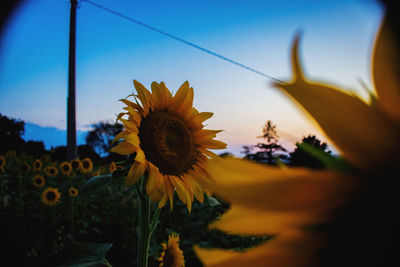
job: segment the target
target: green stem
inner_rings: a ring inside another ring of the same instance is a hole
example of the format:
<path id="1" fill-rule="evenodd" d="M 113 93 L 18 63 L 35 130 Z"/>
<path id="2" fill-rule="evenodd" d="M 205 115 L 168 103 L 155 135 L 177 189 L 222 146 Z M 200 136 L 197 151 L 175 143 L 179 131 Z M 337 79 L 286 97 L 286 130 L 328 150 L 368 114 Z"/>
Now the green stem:
<path id="1" fill-rule="evenodd" d="M 138 247 L 138 267 L 148 267 L 148 257 L 150 238 L 150 230 L 149 226 L 150 218 L 150 203 L 149 196 L 144 194 L 143 193 L 145 189 L 145 182 L 146 184 L 145 178 L 147 177 L 143 177 L 140 180 L 141 185 L 138 189 L 138 195 L 139 217 L 139 231 L 138 236 L 139 234 Z"/>

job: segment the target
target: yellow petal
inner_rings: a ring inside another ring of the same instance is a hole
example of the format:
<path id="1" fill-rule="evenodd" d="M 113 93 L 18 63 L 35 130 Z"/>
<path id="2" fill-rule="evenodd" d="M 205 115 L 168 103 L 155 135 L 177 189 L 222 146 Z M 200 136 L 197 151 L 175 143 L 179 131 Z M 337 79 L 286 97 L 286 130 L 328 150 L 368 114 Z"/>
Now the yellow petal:
<path id="1" fill-rule="evenodd" d="M 226 148 L 226 143 L 223 142 L 218 140 L 207 140 L 200 143 L 201 145 L 207 148 L 214 149 L 222 149 Z"/>
<path id="2" fill-rule="evenodd" d="M 121 139 L 124 139 L 132 133 L 128 131 L 122 131 L 116 135 L 111 144 L 112 144 Z"/>
<path id="3" fill-rule="evenodd" d="M 379 103 L 385 112 L 394 119 L 400 122 L 400 79 L 399 75 L 400 69 L 400 63 L 398 60 L 400 59 L 399 48 L 400 44 L 395 42 L 395 36 L 393 31 L 392 33 L 386 18 L 385 18 L 379 32 L 375 45 L 373 57 L 373 79 L 378 96 Z"/>
<path id="4" fill-rule="evenodd" d="M 140 100 L 146 113 L 147 113 L 150 108 L 153 108 L 153 102 L 151 93 L 139 82 L 135 80 L 134 81 L 133 80 L 134 84 L 136 90 L 138 94 L 138 97 Z"/>
<path id="5" fill-rule="evenodd" d="M 189 198 L 188 199 L 188 195 L 185 186 L 184 186 L 182 181 L 178 177 L 174 176 L 170 176 L 171 179 L 170 179 L 172 183 L 175 188 L 178 195 L 181 201 L 185 204 L 186 204 Z"/>
<path id="6" fill-rule="evenodd" d="M 213 229 L 215 228 L 231 234 L 256 235 L 278 235 L 285 232 L 285 231 L 299 229 L 307 225 L 321 222 L 327 219 L 331 210 L 328 209 L 326 212 L 320 212 L 314 211 L 311 206 L 310 210 L 300 211 L 279 211 L 272 210 L 262 211 L 246 206 L 242 206 L 232 205 L 228 211 L 222 215 L 220 219 L 211 224 L 209 227 Z"/>
<path id="7" fill-rule="evenodd" d="M 168 194 L 166 193 L 165 192 L 158 204 L 158 209 L 162 208 L 166 203 L 168 199 Z"/>
<path id="8" fill-rule="evenodd" d="M 289 168 L 283 169 L 276 167 L 254 163 L 246 160 L 231 158 L 220 158 L 209 160 L 208 169 L 211 175 L 216 178 L 216 182 L 207 185 L 205 187 L 230 203 L 247 206 L 264 211 L 307 211 L 322 212 L 337 206 L 342 202 L 354 183 L 353 179 L 348 175 L 331 171 L 318 171 L 300 168 Z"/>
<path id="9" fill-rule="evenodd" d="M 292 48 L 292 54 L 293 80 L 290 84 L 282 83 L 275 83 L 275 86 L 281 88 L 303 107 L 315 120 L 326 134 L 343 153 L 346 158 L 357 166 L 364 168 L 373 168 L 376 166 L 388 164 L 384 161 L 397 153 L 396 149 L 399 145 L 399 140 L 398 135 L 394 127 L 379 110 L 370 107 L 358 98 L 331 86 L 327 85 L 308 82 L 303 76 L 298 56 L 298 46 L 299 38 L 297 35 Z M 381 153 L 376 153 L 378 147 Z M 384 157 L 380 156 L 383 154 L 387 155 Z"/>
<path id="10" fill-rule="evenodd" d="M 178 107 L 177 112 L 179 114 L 183 117 L 185 117 L 190 114 L 190 112 L 192 109 L 193 104 L 194 92 L 192 87 L 191 86 L 188 90 L 186 97 L 180 106 Z"/>
<path id="11" fill-rule="evenodd" d="M 188 81 L 185 81 L 180 87 L 176 93 L 173 98 L 173 103 L 171 107 L 172 110 L 177 111 L 181 106 L 184 102 L 187 96 L 189 89 L 189 85 Z"/>
<path id="12" fill-rule="evenodd" d="M 142 163 L 138 162 L 134 162 L 134 163 L 131 167 L 128 173 L 125 183 L 128 186 L 135 184 L 144 174 L 146 170 L 146 165 Z"/>
<path id="13" fill-rule="evenodd" d="M 206 267 L 240 267 L 244 266 L 283 267 L 307 267 L 312 266 L 312 257 L 319 243 L 318 238 L 312 235 L 308 235 L 298 232 L 289 232 L 291 233 L 286 233 L 261 245 L 244 252 L 237 252 L 219 249 L 203 249 L 196 246 L 194 247 L 194 251 Z"/>
<path id="14" fill-rule="evenodd" d="M 173 208 L 173 202 L 174 186 L 172 184 L 170 176 L 167 175 L 163 177 L 166 179 L 164 181 L 166 192 L 168 196 L 170 203 L 170 210 L 174 209 Z"/>
<path id="15" fill-rule="evenodd" d="M 146 191 L 149 195 L 149 192 L 153 190 L 155 186 L 159 181 L 161 177 L 158 177 L 162 175 L 159 172 L 157 167 L 156 167 L 151 163 L 149 163 L 149 167 L 148 169 L 149 173 L 148 180 L 146 186 Z"/>
<path id="16" fill-rule="evenodd" d="M 139 110 L 140 112 L 142 109 L 143 108 L 139 105 L 138 104 L 126 99 L 121 99 L 118 101 L 120 101 L 127 105 L 127 106 L 131 106 L 135 109 Z"/>
<path id="17" fill-rule="evenodd" d="M 145 155 L 142 149 L 138 149 L 136 152 L 137 154 L 135 158 L 135 161 L 142 163 L 145 163 L 146 161 Z"/>
<path id="18" fill-rule="evenodd" d="M 116 153 L 122 155 L 127 155 L 131 154 L 135 152 L 137 148 L 128 143 L 124 142 L 122 143 L 121 143 L 111 149 L 110 152 Z"/>
<path id="19" fill-rule="evenodd" d="M 124 138 L 125 142 L 126 142 L 136 147 L 138 147 L 140 143 L 140 141 L 138 135 L 135 133 L 131 133 L 128 135 L 124 136 Z"/>
<path id="20" fill-rule="evenodd" d="M 138 129 L 134 122 L 132 122 L 121 118 L 119 119 L 123 124 L 125 129 L 126 129 L 132 132 L 138 133 Z"/>
<path id="21" fill-rule="evenodd" d="M 203 203 L 204 199 L 204 193 L 202 187 L 197 182 L 195 178 L 190 175 L 185 175 L 185 179 L 192 189 L 193 193 L 197 200 L 201 203 Z"/>

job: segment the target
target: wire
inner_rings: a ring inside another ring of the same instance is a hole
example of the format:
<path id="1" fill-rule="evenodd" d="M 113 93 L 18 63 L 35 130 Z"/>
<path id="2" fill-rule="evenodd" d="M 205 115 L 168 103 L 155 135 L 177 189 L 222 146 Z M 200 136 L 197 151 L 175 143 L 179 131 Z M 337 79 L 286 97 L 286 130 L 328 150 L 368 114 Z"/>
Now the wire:
<path id="1" fill-rule="evenodd" d="M 82 0 L 80 1 L 85 2 L 91 5 L 103 10 L 120 17 L 151 30 L 168 37 L 182 43 L 202 51 L 216 57 L 235 65 L 262 76 L 280 83 L 287 84 L 283 81 L 250 67 L 231 59 L 217 53 L 188 41 L 169 33 L 159 29 L 147 24 L 128 16 L 99 4 L 89 0 Z"/>

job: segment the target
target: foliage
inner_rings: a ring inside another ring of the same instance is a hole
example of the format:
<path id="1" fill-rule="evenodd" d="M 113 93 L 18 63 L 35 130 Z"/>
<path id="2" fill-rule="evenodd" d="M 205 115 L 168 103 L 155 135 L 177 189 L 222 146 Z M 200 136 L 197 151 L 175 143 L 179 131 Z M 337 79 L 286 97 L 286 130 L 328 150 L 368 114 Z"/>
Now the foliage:
<path id="1" fill-rule="evenodd" d="M 87 145 L 91 146 L 99 155 L 104 156 L 110 155 L 108 151 L 111 147 L 111 143 L 116 135 L 123 130 L 123 125 L 119 123 L 112 123 L 104 121 L 101 121 L 92 125 L 92 129 L 86 137 L 86 141 Z"/>
<path id="2" fill-rule="evenodd" d="M 12 261 L 15 266 L 94 266 L 100 262 L 114 266 L 135 266 L 138 239 L 137 232 L 137 194 L 134 186 L 125 187 L 125 177 L 133 157 L 117 165 L 118 169 L 110 174 L 107 165 L 95 165 L 92 173 L 83 173 L 74 169 L 71 175 L 65 175 L 59 170 L 57 176 L 49 177 L 43 170 L 49 166 L 60 167 L 60 163 L 47 156 L 39 158 L 42 163 L 41 169 L 36 173 L 32 163 L 38 158 L 25 154 L 18 156 L 12 152 L 5 154 L 6 164 L 0 174 L 0 215 L 0 233 L 3 243 L 7 245 L 7 250 L 1 252 L 2 261 Z M 207 247 L 220 247 L 241 250 L 255 245 L 268 239 L 270 237 L 245 237 L 229 235 L 218 231 L 211 231 L 207 228 L 209 223 L 218 218 L 228 209 L 229 205 L 206 194 L 204 203 L 194 202 L 192 210 L 189 215 L 186 205 L 180 202 L 175 194 L 174 207 L 171 212 L 167 204 L 160 212 L 158 226 L 154 233 L 150 248 L 149 266 L 158 266 L 157 258 L 161 255 L 161 243 L 165 242 L 172 231 L 179 233 L 187 266 L 202 266 L 191 248 L 195 243 Z M 41 199 L 41 193 L 48 187 L 57 188 L 61 194 L 61 200 L 54 206 L 46 206 Z M 46 184 L 42 187 L 33 186 L 33 177 L 37 174 L 43 175 Z M 69 196 L 69 187 L 75 187 L 79 193 L 76 197 Z M 21 166 L 25 163 L 31 166 L 28 172 L 23 172 Z M 157 205 L 152 204 L 153 214 Z"/>
<path id="3" fill-rule="evenodd" d="M 246 155 L 244 157 L 248 159 L 273 165 L 277 165 L 277 159 L 285 159 L 286 155 L 279 152 L 286 152 L 286 149 L 279 144 L 279 137 L 277 133 L 276 126 L 271 120 L 268 120 L 263 128 L 263 135 L 258 137 L 265 139 L 266 143 L 259 143 L 254 147 L 258 148 L 258 151 L 254 153 L 251 153 L 252 147 L 248 146 L 243 146 L 244 151 L 242 152 Z"/>
<path id="4" fill-rule="evenodd" d="M 290 153 L 290 166 L 298 166 L 307 167 L 315 169 L 320 169 L 324 168 L 324 164 L 319 160 L 311 155 L 311 154 L 306 152 L 302 147 L 302 145 L 307 144 L 319 150 L 324 153 L 330 154 L 332 152 L 327 149 L 327 143 L 321 141 L 314 135 L 310 135 L 303 138 L 301 143 L 296 143 L 296 149 Z"/>

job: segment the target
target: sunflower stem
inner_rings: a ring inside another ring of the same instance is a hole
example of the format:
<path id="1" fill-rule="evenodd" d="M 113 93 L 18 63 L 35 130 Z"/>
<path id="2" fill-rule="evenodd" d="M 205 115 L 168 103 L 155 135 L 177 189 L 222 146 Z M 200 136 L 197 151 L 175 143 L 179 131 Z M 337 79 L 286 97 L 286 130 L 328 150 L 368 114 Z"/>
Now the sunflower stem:
<path id="1" fill-rule="evenodd" d="M 138 237 L 139 235 L 138 246 L 138 267 L 148 267 L 148 257 L 150 238 L 150 230 L 149 226 L 150 220 L 150 203 L 149 196 L 143 193 L 145 189 L 146 179 L 144 179 L 148 177 L 143 176 L 140 180 L 140 186 L 137 187 L 138 191 L 138 196 L 139 218 L 139 230 Z"/>

